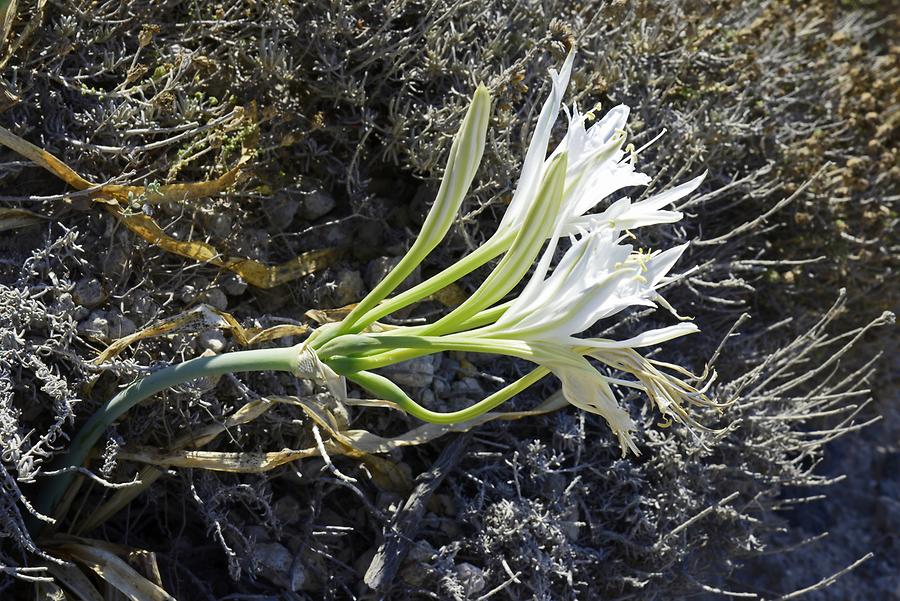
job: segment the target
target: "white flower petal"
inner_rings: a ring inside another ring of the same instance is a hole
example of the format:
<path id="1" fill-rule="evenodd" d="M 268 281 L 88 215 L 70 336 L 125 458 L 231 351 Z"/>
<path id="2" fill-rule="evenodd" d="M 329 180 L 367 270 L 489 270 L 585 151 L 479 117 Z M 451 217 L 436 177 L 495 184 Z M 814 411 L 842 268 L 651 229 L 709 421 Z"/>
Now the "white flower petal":
<path id="1" fill-rule="evenodd" d="M 551 92 L 543 106 L 524 161 L 520 177 L 511 202 L 505 213 L 498 230 L 516 227 L 524 220 L 542 177 L 544 169 L 547 165 L 546 157 L 550 136 L 560 110 L 562 99 L 568 84 L 574 59 L 574 51 L 570 52 L 559 73 L 554 70 L 550 71 L 552 82 Z"/>
<path id="2" fill-rule="evenodd" d="M 683 336 L 699 332 L 699 328 L 694 323 L 682 323 L 676 325 L 650 330 L 623 341 L 619 341 L 604 339 L 587 339 L 571 338 L 570 343 L 576 346 L 587 346 L 598 349 L 638 348 L 652 346 Z"/>
<path id="3" fill-rule="evenodd" d="M 635 424 L 628 413 L 619 405 L 611 388 L 605 378 L 600 374 L 584 358 L 579 358 L 583 366 L 576 368 L 568 365 L 560 367 L 551 366 L 551 370 L 561 381 L 563 394 L 568 402 L 586 411 L 602 416 L 619 439 L 623 457 L 630 448 L 637 456 L 639 452 L 633 441 L 631 434 L 636 428 Z"/>

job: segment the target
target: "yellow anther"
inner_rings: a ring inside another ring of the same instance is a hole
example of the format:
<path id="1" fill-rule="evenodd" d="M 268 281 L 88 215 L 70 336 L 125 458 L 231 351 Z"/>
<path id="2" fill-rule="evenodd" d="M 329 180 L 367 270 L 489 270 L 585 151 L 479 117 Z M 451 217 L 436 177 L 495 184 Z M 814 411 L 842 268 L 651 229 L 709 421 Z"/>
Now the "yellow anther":
<path id="1" fill-rule="evenodd" d="M 629 143 L 625 148 L 625 152 L 630 155 L 629 159 L 633 165 L 636 164 L 637 156 L 635 147 L 633 143 Z"/>

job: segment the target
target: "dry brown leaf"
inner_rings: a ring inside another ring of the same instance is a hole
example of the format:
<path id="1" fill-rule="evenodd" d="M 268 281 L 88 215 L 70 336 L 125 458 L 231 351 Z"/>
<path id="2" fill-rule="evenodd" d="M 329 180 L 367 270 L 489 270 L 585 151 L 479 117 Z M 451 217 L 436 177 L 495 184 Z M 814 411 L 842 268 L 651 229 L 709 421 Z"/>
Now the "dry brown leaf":
<path id="1" fill-rule="evenodd" d="M 339 430 L 334 415 L 312 400 L 295 397 L 269 397 L 267 401 L 290 404 L 302 408 L 313 421 L 332 438 L 324 441 L 325 451 L 331 455 L 345 455 L 362 459 L 377 453 L 382 454 L 400 447 L 424 444 L 451 432 L 464 432 L 479 425 L 495 420 L 513 420 L 553 412 L 568 405 L 561 393 L 555 393 L 533 410 L 513 412 L 490 412 L 466 422 L 451 425 L 425 424 L 394 438 L 385 438 L 363 430 Z M 252 473 L 267 471 L 294 460 L 319 455 L 317 448 L 293 450 L 289 449 L 265 453 L 252 452 L 234 453 L 195 451 L 177 451 L 165 452 L 145 447 L 135 447 L 121 450 L 118 454 L 119 458 L 138 462 L 164 466 L 189 467 L 231 472 Z"/>
<path id="2" fill-rule="evenodd" d="M 343 248 L 328 248 L 306 252 L 279 265 L 269 266 L 252 259 L 222 255 L 212 244 L 200 241 L 182 241 L 169 236 L 154 220 L 144 213 L 131 213 L 124 211 L 118 203 L 108 200 L 103 203 L 105 208 L 114 215 L 131 231 L 150 244 L 177 255 L 223 268 L 238 274 L 249 284 L 259 288 L 272 288 L 300 278 L 320 270 L 336 262 L 345 253 Z"/>
<path id="3" fill-rule="evenodd" d="M 356 307 L 355 303 L 334 309 L 311 309 L 305 312 L 305 316 L 310 319 L 321 325 L 327 323 L 337 322 L 341 321 Z"/>
<path id="4" fill-rule="evenodd" d="M 86 566 L 95 572 L 107 583 L 133 601 L 176 601 L 174 597 L 139 573 L 126 562 L 114 553 L 102 547 L 98 544 L 83 544 L 67 542 L 54 548 L 55 553 Z"/>
<path id="5" fill-rule="evenodd" d="M 15 18 L 17 6 L 17 0 L 9 0 L 5 2 L 6 6 L 0 6 L 0 47 L 5 47 L 7 38 L 12 27 L 12 24 Z"/>
<path id="6" fill-rule="evenodd" d="M 429 298 L 439 302 L 449 308 L 454 308 L 460 305 L 467 299 L 468 295 L 463 288 L 456 283 L 452 283 L 432 294 Z"/>
<path id="7" fill-rule="evenodd" d="M 146 447 L 135 447 L 121 451 L 118 455 L 120 459 L 156 465 L 203 469 L 233 473 L 259 473 L 271 470 L 296 460 L 319 455 L 318 450 L 314 448 L 297 450 L 287 449 L 271 452 L 231 452 L 193 451 L 187 450 L 166 452 Z"/>
<path id="8" fill-rule="evenodd" d="M 224 255 L 212 245 L 204 242 L 178 240 L 170 236 L 149 216 L 142 212 L 134 212 L 125 208 L 134 197 L 142 197 L 149 203 L 181 202 L 211 196 L 224 190 L 236 181 L 244 164 L 250 159 L 248 153 L 242 156 L 237 165 L 219 178 L 203 182 L 179 183 L 160 186 L 156 191 L 149 194 L 144 186 L 109 184 L 97 185 L 85 179 L 53 155 L 0 127 L 0 142 L 58 177 L 77 190 L 89 192 L 88 196 L 116 217 L 131 231 L 149 243 L 174 254 L 229 270 L 238 274 L 249 284 L 261 288 L 271 288 L 298 279 L 334 263 L 343 253 L 343 249 L 330 248 L 304 253 L 279 265 L 269 266 L 251 259 Z"/>
<path id="9" fill-rule="evenodd" d="M 48 218 L 24 209 L 12 208 L 0 208 L 0 231 L 11 230 L 37 224 L 47 220 Z"/>
<path id="10" fill-rule="evenodd" d="M 308 326 L 284 324 L 265 329 L 253 328 L 245 328 L 230 314 L 205 304 L 200 304 L 190 310 L 160 321 L 111 343 L 93 362 L 99 365 L 117 355 L 136 341 L 163 335 L 174 331 L 194 327 L 228 329 L 242 347 L 289 336 L 305 335 L 309 330 Z"/>
<path id="11" fill-rule="evenodd" d="M 104 597 L 100 593 L 85 574 L 77 567 L 69 563 L 63 564 L 58 564 L 49 561 L 41 565 L 45 565 L 55 580 L 63 585 L 80 601 L 105 601 Z"/>
<path id="12" fill-rule="evenodd" d="M 244 405 L 224 421 L 211 424 L 197 431 L 191 431 L 175 439 L 171 448 L 177 450 L 186 448 L 197 449 L 211 442 L 220 434 L 230 428 L 250 422 L 269 410 L 275 404 L 265 399 L 252 400 Z M 139 472 L 138 477 L 140 484 L 116 490 L 104 504 L 92 511 L 83 522 L 78 525 L 72 530 L 77 534 L 90 532 L 110 518 L 153 484 L 164 472 L 154 467 L 146 467 Z"/>

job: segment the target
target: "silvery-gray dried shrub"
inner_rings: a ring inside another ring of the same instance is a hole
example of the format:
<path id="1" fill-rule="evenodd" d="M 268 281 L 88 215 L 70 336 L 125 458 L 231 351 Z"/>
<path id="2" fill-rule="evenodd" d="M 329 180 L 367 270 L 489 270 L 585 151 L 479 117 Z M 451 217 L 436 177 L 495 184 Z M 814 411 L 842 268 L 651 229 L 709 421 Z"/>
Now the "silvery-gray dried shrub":
<path id="1" fill-rule="evenodd" d="M 475 194 L 457 228 L 457 243 L 422 266 L 426 273 L 442 268 L 493 230 L 512 191 L 530 123 L 545 92 L 544 75 L 574 41 L 586 60 L 572 72 L 583 108 L 627 103 L 634 107 L 630 131 L 638 148 L 667 127 L 668 134 L 640 154 L 642 168 L 666 182 L 708 168 L 706 184 L 682 209 L 692 219 L 641 241 L 666 248 L 702 235 L 720 242 L 689 247 L 683 262 L 702 267 L 668 292 L 670 302 L 702 323 L 705 336 L 678 350 L 677 364 L 698 366 L 747 307 L 761 310 L 718 361 L 723 381 L 732 381 L 776 349 L 768 338 L 790 339 L 766 327 L 786 314 L 822 313 L 840 285 L 850 288 L 844 321 L 856 324 L 897 298 L 884 279 L 898 251 L 889 235 L 896 221 L 883 199 L 896 193 L 896 151 L 888 144 L 896 129 L 897 53 L 878 10 L 831 3 L 656 2 L 584 4 L 556 1 L 537 6 L 504 0 L 473 3 L 180 2 L 49 3 L 29 38 L 0 69 L 0 84 L 21 99 L 0 113 L 1 124 L 64 158 L 77 171 L 96 180 L 183 181 L 220 174 L 233 163 L 248 132 L 230 129 L 235 116 L 255 99 L 261 120 L 255 177 L 197 207 L 164 207 L 153 215 L 180 235 L 201 232 L 226 248 L 249 249 L 274 262 L 311 248 L 363 239 L 341 270 L 364 270 L 369 251 L 387 256 L 424 214 L 428 181 L 438 179 L 448 145 L 476 80 L 489 84 L 499 104 Z M 488 569 L 488 589 L 509 578 L 498 559 L 503 548 L 538 570 L 514 591 L 528 597 L 563 582 L 563 591 L 578 590 L 579 565 L 609 566 L 611 585 L 666 597 L 728 584 L 725 568 L 766 543 L 765 531 L 782 523 L 767 509 L 744 519 L 731 501 L 658 546 L 665 533 L 731 493 L 730 482 L 777 497 L 782 484 L 764 476 L 786 473 L 812 463 L 794 451 L 804 430 L 825 431 L 801 418 L 812 409 L 780 393 L 729 416 L 747 419 L 709 454 L 668 432 L 641 462 L 615 460 L 617 450 L 596 422 L 560 415 L 538 425 L 518 423 L 490 428 L 472 452 L 495 453 L 497 440 L 518 451 L 525 468 L 486 458 L 452 481 L 461 511 L 455 535 L 426 533 L 438 548 L 465 543 L 458 560 Z M 218 274 L 138 243 L 97 211 L 62 213 L 60 220 L 77 228 L 87 261 L 58 283 L 43 274 L 24 286 L 7 279 L 15 307 L 55 304 L 41 286 L 65 286 L 83 276 L 100 276 L 137 322 L 184 309 L 184 288 L 204 289 Z M 213 395 L 177 392 L 116 428 L 126 442 L 161 444 L 172 430 L 172 407 L 189 423 L 201 423 L 243 401 L 242 393 L 226 382 Z M 365 486 L 361 497 L 321 475 L 307 488 L 274 489 L 314 508 L 303 524 L 312 533 L 319 521 L 379 531 L 377 511 L 342 509 L 376 496 Z M 41 365 L 11 367 L 2 435 L 18 458 L 31 421 L 62 424 L 71 408 L 43 390 L 27 425 L 20 420 L 35 394 L 24 389 Z M 45 368 L 77 391 L 97 346 L 66 327 L 52 333 L 38 320 L 28 325 L 32 347 L 62 339 L 66 354 L 38 355 Z M 249 294 L 231 300 L 242 320 L 299 317 L 311 304 L 312 290 L 334 280 L 328 271 L 278 295 Z M 358 575 L 345 567 L 368 549 L 310 534 L 304 542 L 312 550 L 303 560 L 320 571 L 317 582 L 358 582 Z M 295 208 L 312 192 L 334 197 L 339 225 L 308 224 L 301 210 L 291 224 L 275 229 L 263 209 L 273 197 Z M 192 356 L 188 342 L 146 343 L 115 366 L 124 382 L 158 361 Z M 63 189 L 4 153 L 0 181 L 13 194 L 50 196 Z M 287 425 L 298 416 L 281 414 L 246 429 L 235 444 L 259 451 L 293 445 Z M 201 503 L 189 501 L 181 541 L 247 549 L 209 535 Z M 498 524 L 516 514 L 527 527 L 517 535 L 493 532 L 465 508 L 484 505 Z M 137 500 L 135 511 L 193 499 L 189 486 L 170 481 L 154 500 Z M 571 469 L 545 477 L 550 460 L 529 443 L 542 438 Z M 167 580 L 188 583 L 182 568 L 209 575 L 182 555 L 177 568 L 161 554 Z M 9 39 L 25 33 L 36 3 L 21 2 Z M 259 590 L 246 571 L 225 592 Z M 427 469 L 428 454 L 405 453 L 402 459 L 418 470 Z M 124 256 L 125 271 L 106 270 L 103 259 L 114 252 Z M 294 390 L 276 378 L 249 382 L 259 389 Z M 363 414 L 360 424 L 382 432 L 403 426 L 395 421 L 367 422 Z M 28 207 L 51 215 L 58 204 L 31 200 Z M 444 554 L 436 567 L 443 581 L 454 583 Z M 25 260 L 15 254 L 3 268 L 18 275 Z M 517 365 L 491 372 L 511 380 L 522 375 Z M 235 511 L 236 529 L 262 520 Z M 802 189 L 828 159 L 836 164 Z M 201 501 L 215 490 L 214 476 L 204 483 Z M 207 592 L 183 583 L 189 597 Z M 762 406 L 772 418 L 750 419 Z M 778 212 L 759 217 L 796 193 Z M 804 264 L 822 253 L 828 260 Z M 523 463 L 532 456 L 541 469 Z"/>

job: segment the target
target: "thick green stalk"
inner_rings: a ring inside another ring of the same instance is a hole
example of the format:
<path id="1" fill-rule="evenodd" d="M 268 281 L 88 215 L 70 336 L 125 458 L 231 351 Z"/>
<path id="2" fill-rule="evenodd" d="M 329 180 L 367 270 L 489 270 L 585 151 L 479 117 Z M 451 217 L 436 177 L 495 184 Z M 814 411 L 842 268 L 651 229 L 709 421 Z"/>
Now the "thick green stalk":
<path id="1" fill-rule="evenodd" d="M 348 335 L 335 340 L 322 348 L 319 353 L 321 360 L 327 364 L 337 373 L 349 377 L 355 372 L 376 369 L 422 356 L 445 351 L 484 352 L 512 356 L 538 363 L 540 359 L 529 345 L 523 342 L 514 340 L 484 339 L 475 337 L 455 336 L 430 337 L 426 336 L 370 336 Z"/>
<path id="2" fill-rule="evenodd" d="M 164 390 L 199 378 L 219 376 L 228 373 L 254 371 L 282 371 L 297 373 L 300 350 L 297 346 L 274 349 L 263 349 L 230 353 L 211 357 L 199 357 L 158 371 L 134 383 L 121 391 L 94 413 L 72 440 L 67 453 L 56 460 L 51 469 L 57 470 L 81 466 L 98 440 L 113 422 L 138 403 Z M 73 480 L 76 472 L 68 471 L 51 477 L 43 483 L 36 500 L 35 507 L 42 514 L 51 515 Z M 37 535 L 45 524 L 34 519 L 28 526 L 33 535 Z"/>
<path id="3" fill-rule="evenodd" d="M 414 401 L 398 386 L 390 380 L 380 375 L 365 371 L 347 375 L 347 378 L 361 386 L 376 396 L 394 402 L 407 412 L 417 418 L 427 422 L 439 424 L 452 424 L 471 420 L 495 408 L 538 381 L 551 372 L 547 368 L 538 367 L 522 378 L 469 407 L 458 411 L 444 413 L 432 411 L 423 407 Z"/>

